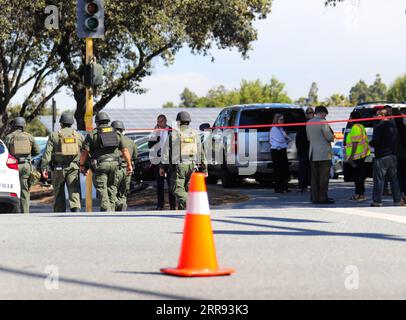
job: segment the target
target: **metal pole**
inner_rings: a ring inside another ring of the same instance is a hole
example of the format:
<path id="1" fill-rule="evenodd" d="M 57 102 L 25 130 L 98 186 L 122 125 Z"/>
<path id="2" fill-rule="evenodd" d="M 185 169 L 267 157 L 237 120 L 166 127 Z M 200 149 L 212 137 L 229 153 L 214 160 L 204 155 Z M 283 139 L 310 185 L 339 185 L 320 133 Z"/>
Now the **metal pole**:
<path id="1" fill-rule="evenodd" d="M 54 98 L 52 100 L 52 132 L 56 131 L 55 130 L 56 116 L 56 102 Z"/>
<path id="2" fill-rule="evenodd" d="M 93 107 L 94 103 L 93 98 L 93 93 L 91 88 L 86 88 L 86 108 L 85 119 L 84 119 L 86 127 L 86 131 L 89 132 L 93 130 Z M 91 170 L 89 170 L 89 174 L 86 177 L 86 212 L 93 212 L 93 202 L 92 193 L 93 195 L 92 175 L 93 175 Z M 93 38 L 86 38 L 86 64 L 92 62 L 93 58 Z"/>

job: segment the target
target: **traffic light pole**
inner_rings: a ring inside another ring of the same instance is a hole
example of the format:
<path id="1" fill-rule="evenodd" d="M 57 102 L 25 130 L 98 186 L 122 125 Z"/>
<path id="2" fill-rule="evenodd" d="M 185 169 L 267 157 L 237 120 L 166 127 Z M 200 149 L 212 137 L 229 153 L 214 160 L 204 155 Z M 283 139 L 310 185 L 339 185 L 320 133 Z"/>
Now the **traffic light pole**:
<path id="1" fill-rule="evenodd" d="M 84 119 L 86 127 L 86 131 L 89 132 L 93 130 L 93 107 L 94 103 L 93 98 L 93 93 L 91 88 L 86 88 L 86 106 L 85 119 Z M 93 212 L 93 193 L 92 176 L 93 174 L 91 170 L 89 170 L 89 174 L 86 177 L 86 212 Z M 90 63 L 93 59 L 93 38 L 86 38 L 86 64 Z"/>

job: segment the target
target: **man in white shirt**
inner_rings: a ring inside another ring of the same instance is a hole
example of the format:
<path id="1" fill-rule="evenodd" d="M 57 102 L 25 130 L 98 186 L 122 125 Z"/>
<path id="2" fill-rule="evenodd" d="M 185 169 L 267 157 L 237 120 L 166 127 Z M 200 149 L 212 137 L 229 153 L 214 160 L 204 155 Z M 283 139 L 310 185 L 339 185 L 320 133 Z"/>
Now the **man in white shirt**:
<path id="1" fill-rule="evenodd" d="M 149 153 L 159 156 L 157 157 L 161 157 L 161 150 L 163 150 L 165 144 L 169 134 L 169 132 L 172 128 L 167 125 L 167 119 L 165 115 L 162 114 L 157 117 L 157 124 L 154 129 L 156 129 L 152 133 L 149 140 L 150 140 L 148 145 L 150 149 L 155 149 Z M 172 210 L 176 210 L 176 200 L 175 196 L 171 193 L 169 189 L 169 185 L 170 177 L 168 172 L 167 177 L 162 177 L 159 173 L 159 163 L 153 163 L 154 169 L 154 174 L 157 184 L 157 210 L 163 210 L 164 204 L 164 189 L 165 179 L 167 180 L 168 188 L 168 192 L 170 208 Z"/>

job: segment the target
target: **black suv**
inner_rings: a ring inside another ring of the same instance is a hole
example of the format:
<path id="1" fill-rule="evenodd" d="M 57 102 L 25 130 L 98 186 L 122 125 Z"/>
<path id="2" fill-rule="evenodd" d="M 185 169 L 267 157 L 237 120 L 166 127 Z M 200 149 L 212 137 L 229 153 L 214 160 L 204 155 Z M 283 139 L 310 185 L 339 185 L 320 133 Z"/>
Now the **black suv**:
<path id="1" fill-rule="evenodd" d="M 398 109 L 402 114 L 406 114 L 406 103 L 398 103 L 376 102 L 367 103 L 361 104 L 355 107 L 353 111 L 360 111 L 362 118 L 372 118 L 376 117 L 376 113 L 377 109 L 382 107 L 386 105 L 390 105 L 394 109 Z M 371 148 L 371 155 L 365 159 L 365 173 L 366 177 L 373 177 L 373 163 L 374 155 L 373 148 Z M 367 135 L 371 142 L 373 134 L 373 129 L 379 120 L 374 120 L 372 121 L 366 121 L 362 123 L 365 127 Z M 344 179 L 346 182 L 353 181 L 353 168 L 348 164 L 344 162 Z M 353 122 L 348 122 L 346 127 L 344 133 L 343 153 L 345 158 L 345 147 L 346 139 L 348 134 L 351 130 Z"/>
<path id="2" fill-rule="evenodd" d="M 273 118 L 276 113 L 282 113 L 286 123 L 301 123 L 306 122 L 306 117 L 302 108 L 296 105 L 284 104 L 254 104 L 252 105 L 239 105 L 225 108 L 221 111 L 213 125 L 214 131 L 207 131 L 202 135 L 209 164 L 208 168 L 209 172 L 208 182 L 214 182 L 221 178 L 224 187 L 231 187 L 236 186 L 241 178 L 252 177 L 260 181 L 267 181 L 272 180 L 273 172 L 273 166 L 271 156 L 269 139 L 270 127 L 263 127 L 255 128 L 256 125 L 272 125 Z M 298 130 L 298 126 L 285 126 L 285 130 L 291 139 L 287 151 L 291 172 L 296 175 L 298 168 L 297 151 L 295 141 L 295 137 Z M 212 126 L 203 123 L 200 128 L 204 130 Z M 242 128 L 234 128 L 237 126 L 245 126 Z M 232 127 L 217 129 L 219 127 Z"/>

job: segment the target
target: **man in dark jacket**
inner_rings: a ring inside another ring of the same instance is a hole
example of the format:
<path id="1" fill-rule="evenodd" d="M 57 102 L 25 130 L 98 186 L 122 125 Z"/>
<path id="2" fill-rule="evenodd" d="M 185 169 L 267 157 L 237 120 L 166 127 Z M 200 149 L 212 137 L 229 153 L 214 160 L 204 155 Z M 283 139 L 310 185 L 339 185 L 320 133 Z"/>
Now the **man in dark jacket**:
<path id="1" fill-rule="evenodd" d="M 151 134 L 149 144 L 150 154 L 156 156 L 156 160 L 161 158 L 161 152 L 167 140 L 169 134 L 171 129 L 167 124 L 167 119 L 165 115 L 162 114 L 157 117 L 157 124 L 153 133 Z M 164 206 L 164 195 L 165 191 L 164 188 L 166 179 L 169 188 L 170 172 L 167 172 L 167 175 L 162 177 L 159 173 L 159 169 L 160 161 L 156 161 L 155 160 L 156 164 L 151 157 L 151 162 L 154 167 L 154 175 L 156 180 L 157 186 L 157 210 L 163 210 Z M 168 193 L 170 207 L 171 211 L 176 209 L 176 199 L 174 195 L 169 190 Z"/>
<path id="2" fill-rule="evenodd" d="M 299 192 L 303 193 L 307 188 L 310 184 L 310 177 L 311 179 L 310 170 L 309 150 L 310 144 L 308 140 L 306 130 L 306 126 L 300 126 L 297 133 L 296 138 L 296 145 L 298 154 L 299 166 Z M 307 120 L 313 119 L 314 115 L 314 111 L 312 107 L 308 107 L 305 112 Z"/>
<path id="3" fill-rule="evenodd" d="M 384 107 L 386 108 L 377 110 L 377 116 L 383 119 L 375 126 L 372 140 L 370 144 L 374 149 L 375 157 L 373 167 L 373 178 L 374 182 L 373 193 L 373 201 L 371 206 L 378 207 L 382 206 L 382 196 L 384 188 L 385 178 L 386 177 L 390 183 L 393 197 L 394 205 L 399 206 L 403 206 L 404 204 L 401 198 L 397 173 L 397 159 L 396 155 L 397 139 L 398 134 L 396 126 L 393 120 L 386 118 L 386 116 L 392 116 L 392 109 L 389 105 Z"/>

